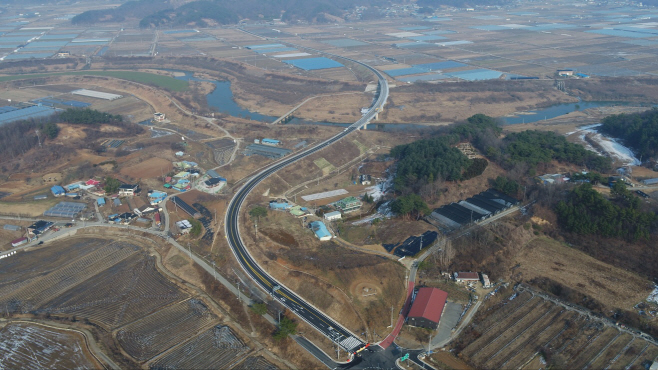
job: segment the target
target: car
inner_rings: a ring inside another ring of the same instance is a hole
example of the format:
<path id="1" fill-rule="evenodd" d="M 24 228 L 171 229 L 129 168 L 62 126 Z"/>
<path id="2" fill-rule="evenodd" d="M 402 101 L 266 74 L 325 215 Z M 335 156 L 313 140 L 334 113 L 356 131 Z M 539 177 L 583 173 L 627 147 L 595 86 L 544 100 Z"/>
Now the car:
<path id="1" fill-rule="evenodd" d="M 41 245 L 45 243 L 43 241 L 39 241 L 37 244 L 37 245 Z"/>

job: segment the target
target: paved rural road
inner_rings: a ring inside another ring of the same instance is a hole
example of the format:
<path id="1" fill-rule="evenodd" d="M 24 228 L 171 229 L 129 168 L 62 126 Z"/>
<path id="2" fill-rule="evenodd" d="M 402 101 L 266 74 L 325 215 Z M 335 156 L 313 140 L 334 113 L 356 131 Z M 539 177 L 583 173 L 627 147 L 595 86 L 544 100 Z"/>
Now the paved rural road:
<path id="1" fill-rule="evenodd" d="M 250 193 L 255 187 L 269 176 L 281 169 L 332 144 L 369 123 L 382 108 L 388 97 L 389 90 L 387 80 L 380 72 L 365 64 L 352 59 L 341 57 L 336 55 L 328 54 L 329 55 L 360 64 L 371 70 L 378 78 L 379 89 L 377 97 L 366 115 L 340 133 L 313 147 L 271 165 L 249 179 L 245 183 L 237 192 L 229 204 L 225 218 L 225 235 L 234 254 L 244 270 L 259 286 L 314 328 L 349 352 L 353 352 L 365 344 L 362 340 L 328 316 L 307 302 L 269 275 L 258 265 L 245 246 L 241 238 L 239 224 L 241 207 Z"/>

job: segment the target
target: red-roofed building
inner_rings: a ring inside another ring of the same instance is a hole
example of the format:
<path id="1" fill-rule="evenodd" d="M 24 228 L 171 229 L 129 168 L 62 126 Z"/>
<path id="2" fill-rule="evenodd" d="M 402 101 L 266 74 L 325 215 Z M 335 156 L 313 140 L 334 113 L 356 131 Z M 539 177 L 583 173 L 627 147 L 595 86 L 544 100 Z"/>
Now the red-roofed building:
<path id="1" fill-rule="evenodd" d="M 407 316 L 409 325 L 419 327 L 433 329 L 437 328 L 444 309 L 448 294 L 448 293 L 436 288 L 427 287 L 423 287 L 418 289 L 417 293 L 410 310 Z"/>
<path id="2" fill-rule="evenodd" d="M 96 186 L 100 184 L 100 181 L 92 179 L 91 179 L 86 182 L 86 185 L 91 185 Z"/>

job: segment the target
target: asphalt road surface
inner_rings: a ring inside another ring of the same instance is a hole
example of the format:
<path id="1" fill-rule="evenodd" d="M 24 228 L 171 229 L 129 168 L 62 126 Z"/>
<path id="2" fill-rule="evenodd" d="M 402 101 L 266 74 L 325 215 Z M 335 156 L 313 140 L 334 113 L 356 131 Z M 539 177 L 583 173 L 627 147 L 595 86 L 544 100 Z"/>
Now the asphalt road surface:
<path id="1" fill-rule="evenodd" d="M 302 299 L 289 289 L 269 275 L 257 264 L 245 246 L 240 236 L 239 222 L 240 212 L 243 203 L 250 193 L 258 184 L 277 171 L 299 160 L 332 144 L 369 123 L 382 108 L 388 98 L 388 83 L 386 79 L 380 72 L 365 64 L 348 58 L 340 57 L 367 67 L 378 77 L 379 88 L 374 103 L 363 117 L 342 132 L 315 146 L 271 165 L 249 179 L 245 183 L 236 193 L 229 204 L 225 220 L 225 235 L 232 250 L 245 272 L 262 288 L 299 317 L 346 350 L 352 352 L 364 345 L 362 340 L 328 316 Z"/>

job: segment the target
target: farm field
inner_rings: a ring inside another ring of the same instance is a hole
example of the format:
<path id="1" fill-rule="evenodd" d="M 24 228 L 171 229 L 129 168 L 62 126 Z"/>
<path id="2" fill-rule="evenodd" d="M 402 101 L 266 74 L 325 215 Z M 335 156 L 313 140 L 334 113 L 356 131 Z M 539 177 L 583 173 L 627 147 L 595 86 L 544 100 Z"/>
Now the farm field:
<path id="1" fill-rule="evenodd" d="M 24 79 L 40 78 L 64 75 L 81 75 L 104 76 L 128 80 L 140 83 L 148 84 L 178 92 L 187 90 L 189 84 L 185 81 L 176 79 L 172 77 L 145 72 L 127 71 L 82 71 L 78 72 L 45 73 L 7 76 L 0 76 L 0 82 L 10 81 Z"/>
<path id="2" fill-rule="evenodd" d="M 521 368 L 530 364 L 540 352 L 548 366 L 557 368 L 624 369 L 642 368 L 647 361 L 653 361 L 658 355 L 658 347 L 638 336 L 633 335 L 603 321 L 584 315 L 526 291 L 503 300 L 483 321 L 472 324 L 469 334 L 476 337 L 460 351 L 460 357 L 476 368 L 486 369 Z"/>
<path id="3" fill-rule="evenodd" d="M 156 369 L 169 369 L 174 368 L 183 369 L 198 368 L 202 369 L 225 368 L 230 368 L 234 365 L 242 360 L 244 354 L 250 351 L 250 348 L 243 344 L 228 327 L 219 325 L 205 331 L 191 340 L 180 345 L 151 363 L 150 367 Z"/>
<path id="4" fill-rule="evenodd" d="M 159 272 L 157 259 L 137 244 L 116 237 L 112 240 L 87 237 L 75 237 L 34 249 L 0 260 L 0 305 L 7 314 L 33 315 L 39 318 L 60 318 L 97 325 L 134 360 L 133 364 L 151 361 L 154 368 L 189 368 L 199 366 L 206 368 L 227 368 L 237 365 L 251 352 L 251 347 L 237 336 L 225 323 L 225 317 L 216 312 L 204 301 L 191 295 Z M 5 357 L 0 350 L 0 368 L 14 368 L 23 360 L 35 361 L 33 368 L 94 368 L 99 366 L 87 358 L 73 334 L 42 333 L 41 328 L 31 331 L 10 343 L 2 340 L 14 336 L 7 327 L 0 330 L 0 348 L 6 347 L 17 353 Z M 29 343 L 46 343 L 44 348 L 22 342 Z M 46 349 L 62 347 L 51 354 Z M 266 360 L 261 368 L 270 369 Z M 189 356 L 194 350 L 199 356 Z M 65 355 L 75 350 L 75 355 Z M 61 352 L 64 356 L 54 356 Z"/>
<path id="5" fill-rule="evenodd" d="M 22 323 L 10 323 L 0 329 L 0 369 L 36 369 L 40 368 L 67 369 L 100 368 L 100 364 L 94 359 L 86 348 L 84 340 L 81 334 L 76 332 L 61 330 L 36 324 L 20 322 Z"/>

